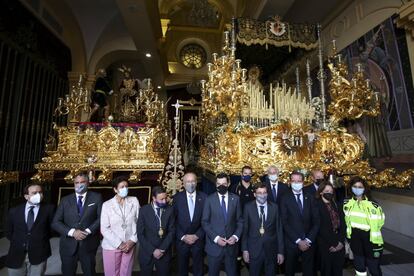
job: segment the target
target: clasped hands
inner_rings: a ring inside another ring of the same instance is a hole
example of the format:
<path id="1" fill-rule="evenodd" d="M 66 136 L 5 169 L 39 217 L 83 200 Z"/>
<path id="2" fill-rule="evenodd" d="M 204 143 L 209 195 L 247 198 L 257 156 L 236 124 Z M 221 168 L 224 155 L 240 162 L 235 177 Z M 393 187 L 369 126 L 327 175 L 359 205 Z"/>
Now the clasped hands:
<path id="1" fill-rule="evenodd" d="M 305 240 L 301 240 L 297 243 L 299 248 L 302 252 L 306 251 L 311 247 L 311 243 L 308 240 L 304 239 Z"/>
<path id="2" fill-rule="evenodd" d="M 199 239 L 197 235 L 193 234 L 187 234 L 183 237 L 182 241 L 189 245 L 192 245 Z"/>
<path id="3" fill-rule="evenodd" d="M 166 250 L 156 249 L 153 251 L 153 254 L 154 258 L 159 259 L 164 255 L 165 251 Z"/>
<path id="4" fill-rule="evenodd" d="M 329 250 L 331 253 L 336 252 L 342 250 L 342 248 L 345 246 L 340 242 L 337 243 L 339 244 L 335 247 L 331 246 L 329 249 Z"/>
<path id="5" fill-rule="evenodd" d="M 73 238 L 78 241 L 84 240 L 88 235 L 89 233 L 86 231 L 81 230 L 79 229 L 75 229 L 75 231 L 73 233 Z"/>
<path id="6" fill-rule="evenodd" d="M 227 239 L 220 237 L 217 239 L 217 243 L 218 245 L 223 247 L 227 245 L 227 244 L 230 245 L 234 245 L 237 241 L 235 237 L 233 236 L 232 236 L 228 239 Z"/>
<path id="7" fill-rule="evenodd" d="M 130 240 L 129 240 L 125 242 L 122 242 L 118 247 L 118 249 L 125 253 L 127 253 L 135 246 L 135 242 L 134 242 Z"/>

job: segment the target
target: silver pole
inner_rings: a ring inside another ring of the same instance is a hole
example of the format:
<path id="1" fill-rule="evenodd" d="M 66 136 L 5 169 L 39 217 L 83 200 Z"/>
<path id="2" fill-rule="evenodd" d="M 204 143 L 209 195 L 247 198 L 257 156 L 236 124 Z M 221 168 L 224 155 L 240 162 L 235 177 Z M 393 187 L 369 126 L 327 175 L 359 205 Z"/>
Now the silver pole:
<path id="1" fill-rule="evenodd" d="M 295 73 L 296 77 L 296 89 L 297 95 L 301 96 L 299 95 L 301 95 L 300 86 L 300 75 L 299 66 L 297 66 L 296 69 Z"/>
<path id="2" fill-rule="evenodd" d="M 325 87 L 325 83 L 326 75 L 323 66 L 323 54 L 321 38 L 321 25 L 319 24 L 317 25 L 318 45 L 318 50 L 319 66 L 318 79 L 320 83 L 320 93 L 321 101 L 322 125 L 322 129 L 326 129 L 326 104 Z"/>
<path id="3" fill-rule="evenodd" d="M 310 62 L 308 58 L 306 61 L 306 72 L 307 76 L 306 80 L 306 84 L 308 92 L 308 96 L 309 102 L 310 103 L 312 99 L 312 82 L 310 70 Z"/>

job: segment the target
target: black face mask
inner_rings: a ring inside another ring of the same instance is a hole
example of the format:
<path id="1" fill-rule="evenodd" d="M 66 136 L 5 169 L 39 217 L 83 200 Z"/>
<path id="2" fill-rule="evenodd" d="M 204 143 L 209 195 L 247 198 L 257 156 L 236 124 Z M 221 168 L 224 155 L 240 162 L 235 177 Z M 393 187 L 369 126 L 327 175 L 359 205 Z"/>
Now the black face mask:
<path id="1" fill-rule="evenodd" d="M 222 195 L 226 194 L 228 190 L 228 187 L 224 185 L 221 185 L 217 187 L 218 194 L 219 193 Z"/>
<path id="2" fill-rule="evenodd" d="M 324 179 L 316 179 L 315 182 L 315 183 L 318 187 L 322 182 Z"/>
<path id="3" fill-rule="evenodd" d="M 327 200 L 330 201 L 332 201 L 334 196 L 333 193 L 325 193 L 321 195 Z"/>

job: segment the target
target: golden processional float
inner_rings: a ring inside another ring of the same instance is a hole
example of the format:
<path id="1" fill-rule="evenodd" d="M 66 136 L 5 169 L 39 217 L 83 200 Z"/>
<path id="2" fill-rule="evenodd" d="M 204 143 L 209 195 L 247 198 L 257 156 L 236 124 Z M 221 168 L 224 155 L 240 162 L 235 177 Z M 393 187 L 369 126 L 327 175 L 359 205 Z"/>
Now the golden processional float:
<path id="1" fill-rule="evenodd" d="M 239 19 L 238 34 L 236 35 L 233 21 L 232 32 L 224 32 L 224 42 L 221 55 L 213 52 L 211 61 L 208 65 L 208 80 L 201 80 L 202 96 L 202 108 L 200 118 L 200 129 L 204 142 L 200 150 L 201 159 L 199 165 L 207 172 L 215 173 L 222 172 L 238 175 L 244 165 L 251 165 L 257 175 L 264 175 L 269 165 L 276 164 L 281 170 L 281 177 L 286 180 L 290 172 L 298 170 L 308 175 L 311 170 L 317 168 L 340 177 L 347 182 L 351 176 L 358 175 L 367 180 L 372 186 L 379 187 L 389 186 L 404 187 L 409 186 L 414 170 L 409 170 L 399 174 L 392 168 L 379 172 L 370 166 L 368 161 L 363 159 L 364 143 L 359 136 L 348 132 L 346 128 L 340 126 L 340 122 L 346 119 L 357 119 L 363 116 L 377 116 L 380 111 L 379 94 L 372 89 L 369 80 L 365 79 L 362 67 L 358 66 L 357 72 L 349 79 L 347 66 L 333 47 L 334 54 L 328 59 L 331 76 L 328 89 L 331 101 L 326 109 L 325 81 L 326 77 L 323 67 L 323 56 L 320 32 L 320 26 L 315 26 L 316 44 L 308 43 L 305 47 L 318 47 L 320 97 L 312 98 L 312 80 L 310 74 L 310 64 L 307 60 L 307 97 L 299 91 L 299 86 L 294 89 L 288 88 L 286 84 L 278 85 L 270 85 L 269 91 L 265 91 L 260 85 L 252 85 L 247 78 L 247 70 L 241 67 L 241 60 L 236 58 L 236 41 L 245 40 L 256 41 L 253 35 L 258 34 L 266 44 L 270 41 L 268 31 L 256 32 L 251 20 Z M 280 39 L 275 45 L 293 45 L 291 27 L 277 19 L 269 24 L 269 28 L 273 28 L 272 35 Z M 267 23 L 261 23 L 260 30 L 267 28 Z M 304 30 L 309 35 L 313 35 L 310 27 Z M 277 36 L 284 36 L 290 44 L 283 44 L 283 38 Z"/>
<path id="2" fill-rule="evenodd" d="M 170 141 L 170 129 L 165 106 L 155 93 L 150 79 L 144 80 L 144 85 L 139 91 L 139 96 L 132 106 L 128 101 L 127 106 L 133 114 L 123 112 L 119 117 L 137 115 L 144 123 L 140 124 L 124 123 L 113 123 L 113 116 L 108 116 L 108 122 L 99 124 L 80 122 L 81 112 L 90 113 L 91 90 L 85 89 L 83 76 L 81 74 L 77 86 L 72 87 L 71 93 L 65 99 L 59 98 L 56 110 L 57 115 L 68 115 L 68 126 L 53 126 L 56 136 L 50 135 L 46 147 L 45 157 L 35 167 L 37 173 L 32 177 L 32 181 L 47 182 L 53 182 L 55 174 L 63 172 L 67 175 L 63 178 L 68 182 L 72 182 L 73 176 L 80 172 L 88 172 L 91 179 L 103 184 L 112 180 L 113 173 L 118 172 L 129 173 L 129 181 L 136 184 L 140 179 L 141 173 L 145 171 L 155 171 L 162 172 L 164 167 Z M 125 111 L 125 107 L 120 110 Z"/>

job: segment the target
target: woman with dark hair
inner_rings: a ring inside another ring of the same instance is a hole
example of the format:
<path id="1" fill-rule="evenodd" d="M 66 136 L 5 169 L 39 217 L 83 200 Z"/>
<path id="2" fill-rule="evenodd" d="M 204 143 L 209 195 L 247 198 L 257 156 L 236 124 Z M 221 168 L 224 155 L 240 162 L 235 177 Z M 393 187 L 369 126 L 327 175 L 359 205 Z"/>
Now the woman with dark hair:
<path id="1" fill-rule="evenodd" d="M 320 265 L 321 276 L 343 276 L 342 272 L 345 258 L 344 241 L 345 243 L 345 229 L 346 229 L 344 217 L 341 207 L 338 206 L 335 200 L 334 189 L 333 185 L 330 182 L 322 181 L 319 186 L 316 195 L 320 219 L 320 227 L 317 239 L 319 254 L 321 258 L 321 267 Z"/>
<path id="2" fill-rule="evenodd" d="M 103 237 L 102 246 L 104 269 L 105 275 L 122 276 L 132 275 L 135 246 L 137 242 L 137 223 L 140 205 L 137 198 L 132 196 L 128 196 L 128 183 L 127 178 L 122 177 L 118 177 L 113 180 L 112 184 L 115 195 L 113 198 L 103 203 L 101 214 L 101 219 L 100 226 Z"/>
<path id="3" fill-rule="evenodd" d="M 347 237 L 350 241 L 350 246 L 354 256 L 354 265 L 357 276 L 363 276 L 367 275 L 366 266 L 372 276 L 378 276 L 382 275 L 380 267 L 380 259 L 383 249 L 383 240 L 381 230 L 384 223 L 385 217 L 381 207 L 375 202 L 370 199 L 369 194 L 369 188 L 365 180 L 360 177 L 355 177 L 350 180 L 350 185 L 353 197 L 345 201 L 344 208 L 346 227 L 346 233 Z"/>

